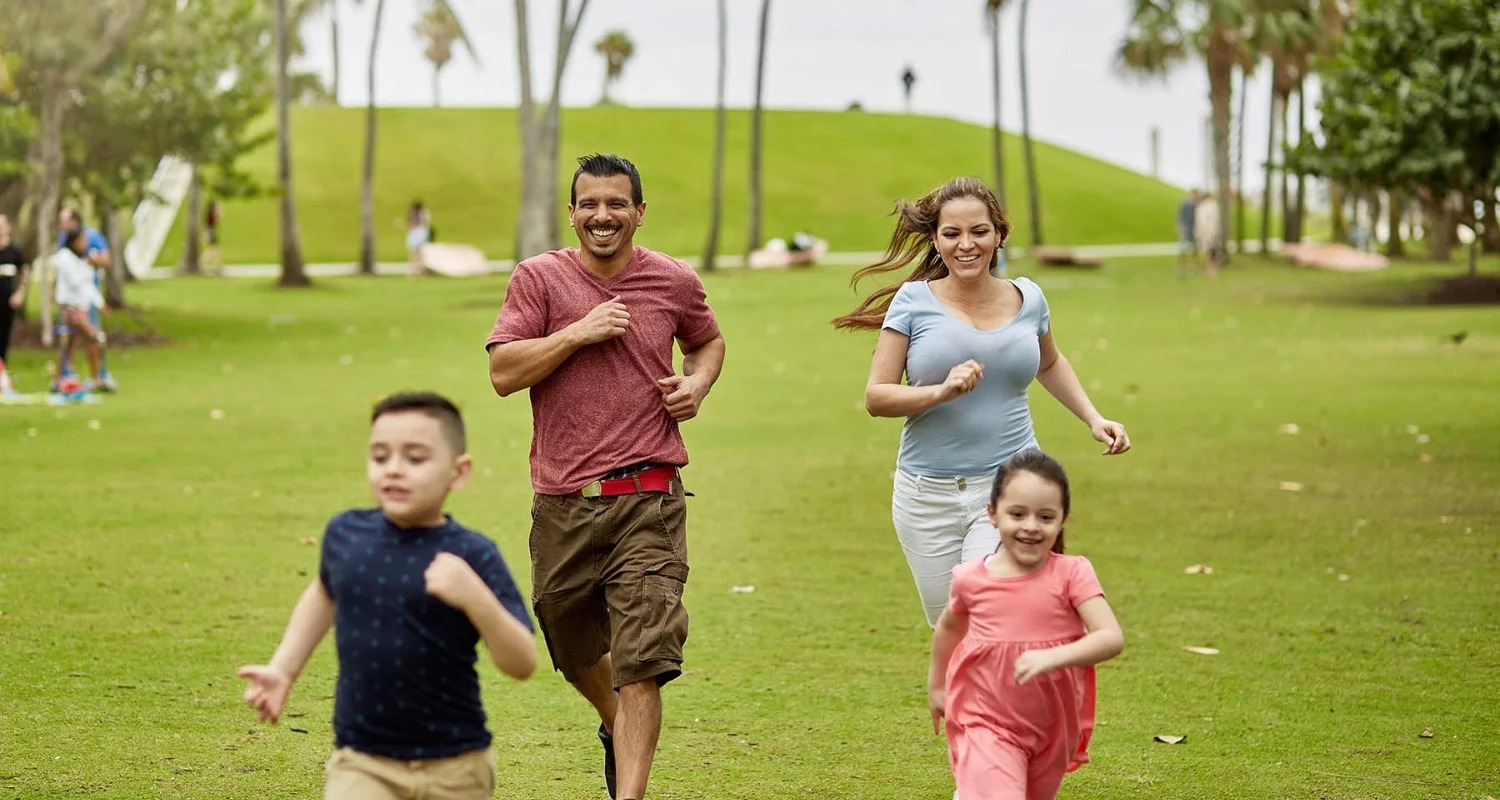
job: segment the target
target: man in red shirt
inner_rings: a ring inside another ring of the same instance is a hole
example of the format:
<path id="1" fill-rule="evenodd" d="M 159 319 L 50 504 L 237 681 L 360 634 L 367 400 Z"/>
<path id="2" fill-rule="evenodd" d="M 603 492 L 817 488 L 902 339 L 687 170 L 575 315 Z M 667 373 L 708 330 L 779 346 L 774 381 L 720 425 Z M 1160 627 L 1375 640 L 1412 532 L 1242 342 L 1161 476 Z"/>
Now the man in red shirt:
<path id="1" fill-rule="evenodd" d="M 610 798 L 643 799 L 661 725 L 660 687 L 679 675 L 689 619 L 680 599 L 688 575 L 684 493 L 678 469 L 689 462 L 678 424 L 695 416 L 721 370 L 726 347 L 698 276 L 686 263 L 632 244 L 646 211 L 639 174 L 631 162 L 612 154 L 583 157 L 573 179 L 568 212 L 581 246 L 542 254 L 518 263 L 487 346 L 491 381 L 500 397 L 528 388 L 534 417 L 530 459 L 534 496 L 531 541 L 534 609 L 555 667 L 598 710 Z M 673 371 L 673 340 L 683 352 L 682 374 Z"/>

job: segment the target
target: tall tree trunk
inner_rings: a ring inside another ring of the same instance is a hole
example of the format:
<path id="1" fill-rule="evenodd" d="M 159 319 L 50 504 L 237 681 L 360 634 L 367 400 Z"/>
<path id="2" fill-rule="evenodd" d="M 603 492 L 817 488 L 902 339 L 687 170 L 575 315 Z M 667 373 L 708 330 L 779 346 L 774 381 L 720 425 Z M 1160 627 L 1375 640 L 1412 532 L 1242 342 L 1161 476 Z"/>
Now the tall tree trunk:
<path id="1" fill-rule="evenodd" d="M 1307 177 L 1299 170 L 1296 174 L 1297 182 L 1295 212 L 1290 214 L 1293 223 L 1286 229 L 1283 239 L 1287 242 L 1296 243 L 1302 240 L 1305 222 Z M 1298 129 L 1298 145 L 1307 140 L 1305 89 L 1305 77 L 1299 76 L 1296 86 Z M 1282 179 L 1285 183 L 1285 172 Z"/>
<path id="2" fill-rule="evenodd" d="M 51 287 L 51 255 L 56 251 L 53 227 L 56 220 L 60 198 L 63 161 L 62 142 L 62 126 L 68 100 L 68 88 L 57 82 L 49 82 L 43 86 L 39 136 L 41 161 L 40 188 L 38 194 L 38 206 L 35 211 L 38 259 L 35 280 L 41 294 L 41 336 L 43 345 L 50 348 L 53 343 L 53 293 Z"/>
<path id="3" fill-rule="evenodd" d="M 993 117 L 992 128 L 992 152 L 995 174 L 994 193 L 1002 208 L 1008 209 L 1005 181 L 1003 155 L 1001 93 L 1001 64 L 1000 51 L 1001 47 L 1000 12 L 999 7 L 990 7 L 991 64 Z"/>
<path id="4" fill-rule="evenodd" d="M 1294 210 L 1290 190 L 1289 172 L 1286 168 L 1284 151 L 1289 139 L 1289 96 L 1284 94 L 1281 98 L 1280 134 L 1283 154 L 1281 159 L 1280 178 L 1280 202 L 1282 218 L 1282 241 L 1287 242 L 1295 240 L 1294 229 L 1300 224 L 1298 220 L 1300 208 Z"/>
<path id="5" fill-rule="evenodd" d="M 377 137 L 376 70 L 378 47 L 385 0 L 377 0 L 367 67 L 367 83 L 368 91 L 366 115 L 365 148 L 362 174 L 361 209 L 360 274 L 375 275 L 374 187 L 373 189 Z"/>
<path id="6" fill-rule="evenodd" d="M 1277 140 L 1278 116 L 1284 121 L 1285 116 L 1283 99 L 1276 90 L 1275 80 L 1273 75 L 1271 92 L 1270 117 L 1268 128 L 1267 154 L 1264 166 L 1264 186 L 1259 241 L 1261 258 L 1269 258 L 1270 252 L 1269 242 L 1273 209 L 1273 190 L 1276 166 L 1275 161 Z M 1283 191 L 1282 204 L 1283 221 L 1288 215 Z M 1273 74 L 1277 71 L 1274 61 L 1272 67 Z"/>
<path id="7" fill-rule="evenodd" d="M 440 81 L 441 66 L 434 65 L 432 81 L 433 104 L 433 108 L 442 108 L 441 98 Z"/>
<path id="8" fill-rule="evenodd" d="M 1244 182 L 1245 170 L 1245 128 L 1247 112 L 1248 86 L 1249 71 L 1241 67 L 1240 76 L 1239 108 L 1236 115 L 1235 138 L 1235 193 L 1236 215 L 1234 227 L 1235 253 L 1243 253 L 1246 227 L 1246 194 Z"/>
<path id="9" fill-rule="evenodd" d="M 762 109 L 765 67 L 771 0 L 763 0 L 759 22 L 757 63 L 752 116 L 751 151 L 750 155 L 749 218 L 746 247 L 746 261 L 748 265 L 749 253 L 760 245 L 762 230 L 762 206 L 763 202 L 761 180 L 762 141 Z"/>
<path id="10" fill-rule="evenodd" d="M 277 91 L 276 95 L 278 182 L 280 194 L 280 252 L 281 271 L 279 285 L 283 287 L 304 287 L 310 285 L 303 262 L 295 208 L 290 146 L 291 132 L 289 125 L 290 85 L 288 70 L 289 51 L 287 21 L 287 0 L 274 0 L 277 58 Z"/>
<path id="11" fill-rule="evenodd" d="M 100 204 L 102 231 L 109 245 L 110 265 L 104 275 L 104 294 L 107 306 L 113 309 L 121 309 L 125 307 L 124 283 L 127 272 L 124 261 L 123 212 L 106 201 Z"/>
<path id="12" fill-rule="evenodd" d="M 1043 240 L 1038 181 L 1036 173 L 1029 119 L 1029 94 L 1026 47 L 1027 37 L 1027 15 L 1030 0 L 1021 0 L 1019 18 L 1018 49 L 1022 121 L 1023 151 L 1028 188 L 1028 202 L 1031 225 L 1031 247 L 1043 245 Z"/>
<path id="13" fill-rule="evenodd" d="M 178 268 L 179 274 L 190 275 L 201 275 L 201 255 L 200 250 L 201 230 L 202 176 L 200 167 L 194 164 L 189 188 L 187 212 L 182 256 Z"/>
<path id="14" fill-rule="evenodd" d="M 525 0 L 515 0 L 517 23 L 517 50 L 522 88 L 519 118 L 522 159 L 522 196 L 517 215 L 516 258 L 520 260 L 559 247 L 557 212 L 558 190 L 557 174 L 560 125 L 560 97 L 562 77 L 576 32 L 590 0 L 580 0 L 575 14 L 569 18 L 570 0 L 563 0 L 559 12 L 558 40 L 550 99 L 541 117 L 537 117 L 532 86 Z"/>
<path id="15" fill-rule="evenodd" d="M 1330 182 L 1329 187 L 1330 222 L 1331 226 L 1330 238 L 1333 243 L 1347 243 L 1348 233 L 1344 212 L 1345 200 L 1344 191 L 1341 184 Z"/>
<path id="16" fill-rule="evenodd" d="M 1483 232 L 1483 252 L 1490 254 L 1500 253 L 1500 217 L 1496 217 L 1500 212 L 1500 201 L 1497 201 L 1497 191 L 1495 187 L 1491 187 L 1486 195 L 1485 210 L 1486 217 Z"/>
<path id="17" fill-rule="evenodd" d="M 1404 247 L 1400 228 L 1403 216 L 1404 199 L 1398 192 L 1392 190 L 1388 192 L 1387 205 L 1387 222 L 1389 230 L 1386 245 L 1385 255 L 1389 258 L 1401 258 L 1405 256 Z"/>
<path id="18" fill-rule="evenodd" d="M 1226 230 L 1230 221 L 1231 201 L 1231 177 L 1230 152 L 1232 85 L 1232 67 L 1227 64 L 1221 68 L 1209 70 L 1210 93 L 1214 147 L 1214 165 L 1217 193 L 1219 241 L 1227 245 Z M 1229 261 L 1227 246 L 1224 250 L 1224 263 Z"/>
<path id="19" fill-rule="evenodd" d="M 1446 194 L 1430 194 L 1423 200 L 1425 239 L 1428 250 L 1428 260 L 1446 263 L 1451 260 L 1451 251 L 1454 245 L 1455 215 Z"/>
<path id="20" fill-rule="evenodd" d="M 723 172 L 726 130 L 726 113 L 725 102 L 727 67 L 727 0 L 716 0 L 718 63 L 716 99 L 714 159 L 711 183 L 711 197 L 709 230 L 702 258 L 702 270 L 714 271 L 722 213 L 723 187 Z"/>
<path id="21" fill-rule="evenodd" d="M 1381 204 L 1381 197 L 1378 189 L 1372 189 L 1367 191 L 1365 199 L 1369 224 L 1367 229 L 1369 233 L 1367 240 L 1372 252 L 1378 250 L 1379 241 L 1378 232 L 1378 224 L 1382 209 Z"/>
<path id="22" fill-rule="evenodd" d="M 338 7 L 340 0 L 331 0 L 328 4 L 331 20 L 332 85 L 331 90 L 332 101 L 335 106 L 339 105 L 340 91 L 340 77 L 339 18 Z"/>

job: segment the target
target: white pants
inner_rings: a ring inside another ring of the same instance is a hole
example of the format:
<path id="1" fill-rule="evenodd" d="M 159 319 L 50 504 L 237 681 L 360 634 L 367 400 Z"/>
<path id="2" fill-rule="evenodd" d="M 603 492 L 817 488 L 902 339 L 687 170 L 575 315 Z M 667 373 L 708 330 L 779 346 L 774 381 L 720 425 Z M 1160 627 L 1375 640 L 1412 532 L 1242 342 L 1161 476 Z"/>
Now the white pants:
<path id="1" fill-rule="evenodd" d="M 898 471 L 895 476 L 892 504 L 893 523 L 915 581 L 930 626 L 935 626 L 948 602 L 952 570 L 958 564 L 993 553 L 999 547 L 999 534 L 986 513 L 995 475 L 965 478 L 939 478 L 918 476 Z"/>

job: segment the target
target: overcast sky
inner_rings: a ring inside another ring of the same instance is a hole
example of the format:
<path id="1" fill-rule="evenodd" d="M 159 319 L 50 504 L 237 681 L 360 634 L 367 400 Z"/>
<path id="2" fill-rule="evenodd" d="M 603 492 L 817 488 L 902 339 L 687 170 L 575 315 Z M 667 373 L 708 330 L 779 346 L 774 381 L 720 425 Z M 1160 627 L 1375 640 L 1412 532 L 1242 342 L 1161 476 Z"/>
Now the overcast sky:
<path id="1" fill-rule="evenodd" d="M 914 94 L 915 111 L 987 124 L 991 116 L 988 37 L 979 0 L 773 0 L 764 102 L 775 108 L 842 109 L 857 99 L 869 110 L 899 111 L 903 105 L 899 74 L 908 62 L 919 75 Z M 1202 185 L 1206 168 L 1207 83 L 1200 63 L 1190 63 L 1162 81 L 1145 82 L 1119 74 L 1113 56 L 1128 21 L 1128 0 L 1034 0 L 1030 8 L 1028 51 L 1033 135 L 1147 173 L 1150 169 L 1150 129 L 1161 128 L 1161 177 L 1182 186 Z M 635 41 L 635 53 L 614 93 L 617 101 L 638 107 L 713 106 L 716 62 L 715 0 L 591 0 L 564 79 L 563 102 L 569 106 L 592 105 L 600 96 L 604 65 L 592 46 L 607 30 L 622 29 Z M 443 102 L 449 106 L 515 106 L 519 97 L 514 0 L 451 0 L 476 46 L 479 63 L 461 52 L 442 74 Z M 431 103 L 431 70 L 413 30 L 424 0 L 387 0 L 377 75 L 380 105 L 426 105 Z M 365 103 L 365 68 L 375 3 L 341 0 L 341 102 Z M 729 0 L 730 27 L 728 94 L 730 106 L 746 107 L 752 99 L 759 0 Z M 539 96 L 545 96 L 556 38 L 558 0 L 528 1 L 534 78 Z M 1020 125 L 1016 40 L 1019 4 L 1013 2 L 1003 16 L 1003 125 L 1014 132 Z M 1263 76 L 1251 81 L 1246 147 L 1249 186 L 1257 186 L 1254 167 L 1264 159 L 1269 86 Z M 308 22 L 306 66 L 331 75 L 330 32 L 326 16 Z"/>

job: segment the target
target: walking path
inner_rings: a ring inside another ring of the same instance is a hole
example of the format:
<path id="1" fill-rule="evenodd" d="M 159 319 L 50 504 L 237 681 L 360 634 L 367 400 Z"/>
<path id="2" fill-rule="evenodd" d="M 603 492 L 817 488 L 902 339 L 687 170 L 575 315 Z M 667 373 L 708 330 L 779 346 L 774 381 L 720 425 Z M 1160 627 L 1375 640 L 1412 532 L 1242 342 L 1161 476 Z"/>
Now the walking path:
<path id="1" fill-rule="evenodd" d="M 1080 246 L 1069 248 L 1076 256 L 1107 259 L 1172 256 L 1178 253 L 1178 244 L 1174 242 Z M 827 254 L 818 260 L 818 265 L 850 266 L 876 263 L 883 256 L 883 252 L 836 252 Z M 276 264 L 225 265 L 222 277 L 239 278 L 272 278 L 280 275 L 280 266 Z M 355 261 L 306 264 L 306 273 L 312 277 L 346 276 L 358 274 L 358 265 Z M 405 261 L 376 263 L 376 273 L 380 275 L 405 275 L 409 270 L 409 263 Z M 715 265 L 728 268 L 744 268 L 744 259 L 741 254 L 719 256 Z M 176 278 L 176 268 L 159 266 L 152 269 L 148 279 Z M 491 272 L 510 272 L 514 266 L 514 260 L 490 260 Z M 1025 248 L 1013 247 L 1006 252 L 1012 261 L 1026 256 Z M 1247 240 L 1245 252 L 1259 252 L 1259 242 Z M 1271 251 L 1279 251 L 1282 243 L 1278 238 L 1270 242 Z"/>

